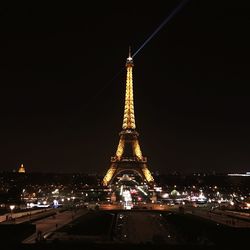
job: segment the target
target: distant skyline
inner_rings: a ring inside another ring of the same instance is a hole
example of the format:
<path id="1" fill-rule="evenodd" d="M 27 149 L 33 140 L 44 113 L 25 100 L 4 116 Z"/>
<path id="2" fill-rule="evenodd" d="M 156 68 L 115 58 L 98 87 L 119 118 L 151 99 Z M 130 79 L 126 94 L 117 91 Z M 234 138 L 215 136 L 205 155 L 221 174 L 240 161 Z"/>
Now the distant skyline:
<path id="1" fill-rule="evenodd" d="M 26 6 L 22 4 L 1 9 L 0 15 L 2 35 L 1 44 L 0 73 L 1 84 L 0 112 L 1 118 L 0 129 L 1 171 L 11 171 L 19 167 L 22 162 L 28 172 L 76 172 L 104 174 L 116 149 L 122 124 L 125 87 L 125 64 L 129 44 L 134 52 L 176 6 L 181 1 L 173 0 L 165 2 L 122 4 L 114 1 L 90 5 L 84 7 L 71 4 L 56 6 Z M 143 155 L 147 157 L 150 170 L 154 172 L 167 173 L 177 171 L 185 173 L 194 172 L 250 172 L 250 121 L 249 114 L 250 106 L 249 89 L 250 77 L 249 73 L 250 43 L 249 29 L 250 25 L 249 6 L 223 1 L 191 1 L 134 57 L 134 94 L 136 123 Z"/>

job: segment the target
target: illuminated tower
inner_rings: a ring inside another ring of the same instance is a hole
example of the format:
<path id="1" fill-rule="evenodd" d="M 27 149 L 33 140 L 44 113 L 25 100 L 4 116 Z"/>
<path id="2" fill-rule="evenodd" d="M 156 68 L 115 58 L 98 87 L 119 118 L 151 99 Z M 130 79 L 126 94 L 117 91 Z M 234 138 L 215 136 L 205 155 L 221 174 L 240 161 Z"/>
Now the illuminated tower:
<path id="1" fill-rule="evenodd" d="M 116 153 L 114 157 L 111 157 L 111 164 L 103 180 L 103 185 L 106 186 L 112 183 L 113 179 L 119 174 L 126 171 L 131 171 L 135 172 L 146 182 L 151 185 L 155 182 L 147 166 L 147 158 L 143 156 L 140 147 L 138 139 L 139 135 L 136 129 L 134 110 L 133 87 L 133 79 L 132 72 L 134 64 L 131 56 L 131 52 L 129 50 L 129 57 L 127 58 L 126 65 L 127 72 L 126 81 L 126 85 L 125 102 L 123 122 L 122 126 L 122 130 L 120 133 L 120 138 Z"/>
<path id="2" fill-rule="evenodd" d="M 25 173 L 26 172 L 23 164 L 22 163 L 18 170 L 18 173 Z"/>

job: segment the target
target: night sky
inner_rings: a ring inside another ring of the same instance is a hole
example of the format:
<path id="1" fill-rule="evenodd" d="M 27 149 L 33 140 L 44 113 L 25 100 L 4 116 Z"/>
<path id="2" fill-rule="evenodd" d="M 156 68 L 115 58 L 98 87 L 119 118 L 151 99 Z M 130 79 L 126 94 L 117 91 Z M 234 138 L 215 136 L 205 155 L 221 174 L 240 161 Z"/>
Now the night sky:
<path id="1" fill-rule="evenodd" d="M 83 172 L 104 174 L 109 166 L 110 158 L 115 153 L 122 124 L 125 87 L 125 64 L 129 44 L 134 52 L 169 14 L 180 1 L 135 1 L 100 1 L 78 6 L 70 3 L 57 5 L 38 5 L 28 6 L 20 5 L 5 7 L 0 10 L 1 41 L 0 70 L 1 87 L 0 110 L 1 119 L 0 132 L 1 172 L 16 169 L 23 162 L 28 172 Z M 134 57 L 134 91 L 136 123 L 143 155 L 148 157 L 150 170 L 165 173 L 176 171 L 187 173 L 194 172 L 243 172 L 250 171 L 250 102 L 249 95 L 250 75 L 250 8 L 234 1 L 209 1 L 192 0 Z"/>

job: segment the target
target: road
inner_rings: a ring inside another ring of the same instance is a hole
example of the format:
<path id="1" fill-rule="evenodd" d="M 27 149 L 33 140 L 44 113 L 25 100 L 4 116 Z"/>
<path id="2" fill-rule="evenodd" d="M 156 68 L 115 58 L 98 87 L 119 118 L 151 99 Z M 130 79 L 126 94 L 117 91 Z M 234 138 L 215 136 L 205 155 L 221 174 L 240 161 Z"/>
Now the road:
<path id="1" fill-rule="evenodd" d="M 170 228 L 167 229 L 164 224 L 164 220 L 160 213 L 148 212 L 134 212 L 130 212 L 122 213 L 118 214 L 117 218 L 115 233 L 116 234 L 114 238 L 115 241 L 120 241 L 128 243 L 136 244 L 143 243 L 162 243 L 175 244 L 176 242 Z"/>

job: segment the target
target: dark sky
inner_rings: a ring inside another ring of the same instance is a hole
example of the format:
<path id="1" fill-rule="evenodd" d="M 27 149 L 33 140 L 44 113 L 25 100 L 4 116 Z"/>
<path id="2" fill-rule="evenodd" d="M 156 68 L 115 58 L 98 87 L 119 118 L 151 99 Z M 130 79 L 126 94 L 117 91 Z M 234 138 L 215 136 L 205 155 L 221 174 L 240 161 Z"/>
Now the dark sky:
<path id="1" fill-rule="evenodd" d="M 1 159 L 0 170 L 5 171 L 16 169 L 20 163 L 24 163 L 28 171 L 61 172 L 97 172 L 103 174 L 109 166 L 110 157 L 114 155 L 118 143 L 122 122 L 125 85 L 125 63 L 129 44 L 134 52 L 176 6 L 181 1 L 135 1 L 102 1 L 87 5 L 63 4 L 54 6 L 42 5 L 27 6 L 21 5 L 5 7 L 0 10 L 1 41 L 0 70 L 1 87 L 0 110 L 1 119 L 0 128 L 0 149 Z M 250 100 L 249 95 L 250 67 L 250 8 L 235 1 L 191 1 L 161 30 L 134 59 L 134 81 L 136 122 L 143 154 L 148 158 L 151 171 L 170 172 L 176 171 L 187 172 L 199 171 L 234 172 L 250 171 Z M 121 74 L 111 81 L 121 69 Z"/>

